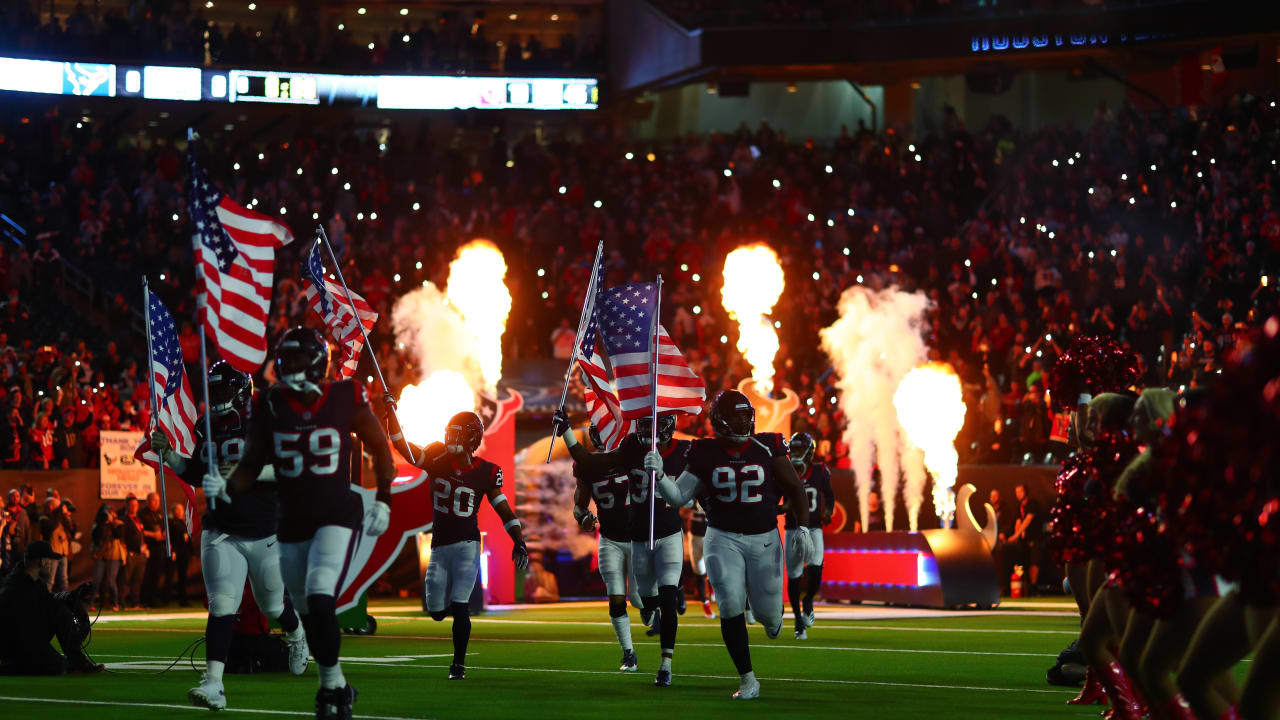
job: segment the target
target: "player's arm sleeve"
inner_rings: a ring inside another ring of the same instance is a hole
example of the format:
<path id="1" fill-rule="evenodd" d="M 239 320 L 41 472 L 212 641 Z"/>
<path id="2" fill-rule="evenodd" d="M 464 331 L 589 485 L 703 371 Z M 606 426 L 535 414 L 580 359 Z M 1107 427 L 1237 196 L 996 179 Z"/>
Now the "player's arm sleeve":
<path id="1" fill-rule="evenodd" d="M 683 506 L 699 494 L 701 490 L 701 478 L 686 469 L 677 479 L 665 475 L 658 481 L 658 491 L 670 506 L 677 507 Z"/>
<path id="2" fill-rule="evenodd" d="M 584 475 L 600 475 L 606 473 L 615 467 L 618 462 L 618 450 L 599 453 L 588 450 L 579 443 L 570 445 L 566 444 L 573 459 L 577 464 L 579 472 Z"/>
<path id="3" fill-rule="evenodd" d="M 835 496 L 831 481 L 830 475 L 828 473 L 823 486 L 823 506 L 828 517 L 834 512 L 835 502 Z"/>
<path id="4" fill-rule="evenodd" d="M 494 467 L 495 476 L 493 483 L 485 493 L 490 504 L 503 523 L 504 528 L 508 533 L 514 542 L 518 544 L 523 542 L 523 534 L 521 525 L 505 495 L 502 489 L 503 476 L 500 468 Z"/>
<path id="5" fill-rule="evenodd" d="M 396 472 L 387 437 L 376 417 L 366 404 L 362 404 L 357 407 L 353 420 L 353 426 L 357 435 L 373 457 L 375 475 L 377 486 L 376 499 L 391 506 L 391 484 L 395 477 Z"/>
<path id="6" fill-rule="evenodd" d="M 789 457 L 785 454 L 775 455 L 773 462 L 774 475 L 780 487 L 782 496 L 791 503 L 791 512 L 795 515 L 798 525 L 806 527 L 809 523 L 808 503 L 803 485 L 797 475 Z"/>
<path id="7" fill-rule="evenodd" d="M 269 410 L 264 399 L 252 415 L 244 452 L 239 462 L 227 480 L 228 487 L 232 493 L 244 492 L 250 489 L 259 476 L 264 466 L 273 460 L 273 453 Z M 196 465 L 205 465 L 208 463 L 197 462 Z"/>
<path id="8" fill-rule="evenodd" d="M 574 505 L 584 513 L 588 510 L 592 495 L 590 489 L 586 480 L 579 476 L 576 479 L 576 484 L 574 494 Z"/>

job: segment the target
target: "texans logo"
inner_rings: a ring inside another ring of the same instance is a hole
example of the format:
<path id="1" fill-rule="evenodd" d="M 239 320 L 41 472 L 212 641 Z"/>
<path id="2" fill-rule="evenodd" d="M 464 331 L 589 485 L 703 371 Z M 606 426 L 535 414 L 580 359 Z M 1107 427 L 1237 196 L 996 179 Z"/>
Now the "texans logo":
<path id="1" fill-rule="evenodd" d="M 848 518 L 847 512 L 843 504 L 837 500 L 834 505 L 831 521 L 823 527 L 826 532 L 841 532 L 844 528 Z"/>
<path id="2" fill-rule="evenodd" d="M 341 613 L 355 606 L 361 596 L 391 565 L 398 557 L 406 541 L 417 533 L 431 531 L 433 518 L 430 484 L 426 472 L 419 472 L 413 481 L 393 485 L 390 523 L 386 532 L 376 537 L 361 534 L 342 579 L 337 611 Z M 477 412 L 484 422 L 487 434 L 512 418 L 523 405 L 522 395 L 510 390 L 507 398 L 499 401 L 484 395 L 480 395 L 480 407 Z M 368 509 L 376 499 L 376 490 L 354 486 L 353 490 L 361 496 L 364 508 Z"/>

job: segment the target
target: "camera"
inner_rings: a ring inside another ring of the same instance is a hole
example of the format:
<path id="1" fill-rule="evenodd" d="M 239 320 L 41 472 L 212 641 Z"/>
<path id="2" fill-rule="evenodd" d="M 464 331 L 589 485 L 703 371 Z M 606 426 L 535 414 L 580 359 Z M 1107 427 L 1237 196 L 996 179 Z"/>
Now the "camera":
<path id="1" fill-rule="evenodd" d="M 73 501 L 69 499 L 64 498 L 62 501 L 62 505 L 66 508 L 69 513 L 73 513 L 77 512 L 77 508 Z"/>

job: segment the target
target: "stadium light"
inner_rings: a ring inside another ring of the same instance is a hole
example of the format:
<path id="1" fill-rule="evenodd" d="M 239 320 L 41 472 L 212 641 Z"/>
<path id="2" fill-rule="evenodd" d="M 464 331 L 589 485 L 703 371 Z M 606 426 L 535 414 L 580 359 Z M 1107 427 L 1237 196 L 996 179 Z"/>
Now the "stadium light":
<path id="1" fill-rule="evenodd" d="M 343 187 L 345 188 L 343 189 L 348 191 L 352 188 L 349 182 L 345 182 Z"/>
<path id="2" fill-rule="evenodd" d="M 251 11 L 256 11 L 257 6 L 256 3 L 252 2 L 248 4 L 248 9 Z"/>
<path id="3" fill-rule="evenodd" d="M 700 282 L 701 278 L 700 274 L 696 273 L 694 273 L 691 277 L 691 279 L 695 282 Z"/>
<path id="4" fill-rule="evenodd" d="M 357 14 L 361 15 L 365 15 L 367 11 L 365 7 L 361 7 L 357 9 Z"/>
<path id="5" fill-rule="evenodd" d="M 546 273 L 545 269 L 543 268 L 539 268 L 536 273 L 538 277 L 544 277 Z"/>
<path id="6" fill-rule="evenodd" d="M 627 160 L 631 160 L 634 158 L 634 154 L 632 152 L 627 152 L 623 157 Z"/>
<path id="7" fill-rule="evenodd" d="M 415 269 L 420 270 L 422 269 L 423 264 L 420 260 L 415 262 Z"/>
<path id="8" fill-rule="evenodd" d="M 695 305 L 692 309 L 693 314 L 697 315 L 701 314 L 702 310 L 701 305 Z M 1265 284 L 1265 275 L 1264 277 L 1264 286 Z"/>
<path id="9" fill-rule="evenodd" d="M 393 281 L 398 284 L 401 280 L 401 276 L 398 272 L 393 275 Z"/>
<path id="10" fill-rule="evenodd" d="M 409 12 L 408 8 L 401 8 L 399 12 L 401 16 L 406 16 L 410 13 Z"/>
<path id="11" fill-rule="evenodd" d="M 603 208 L 602 207 L 602 201 L 598 200 L 594 201 L 593 206 L 597 209 Z"/>
<path id="12" fill-rule="evenodd" d="M 233 164 L 233 170 L 238 171 L 240 170 L 240 164 L 237 162 Z"/>

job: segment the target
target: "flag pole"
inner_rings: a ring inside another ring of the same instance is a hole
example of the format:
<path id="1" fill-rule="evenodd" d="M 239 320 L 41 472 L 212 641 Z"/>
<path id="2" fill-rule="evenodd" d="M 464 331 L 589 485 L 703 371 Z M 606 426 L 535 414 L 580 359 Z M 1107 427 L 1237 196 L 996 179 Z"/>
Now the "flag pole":
<path id="1" fill-rule="evenodd" d="M 588 284 L 579 323 L 575 337 L 574 350 L 565 374 L 561 397 L 558 408 L 563 408 L 567 398 L 567 393 L 574 369 L 577 365 L 577 349 L 584 331 L 594 310 L 594 302 L 598 271 L 602 258 L 603 240 L 599 241 Z M 553 431 L 545 463 L 550 461 L 554 447 L 556 438 Z"/>
<path id="2" fill-rule="evenodd" d="M 360 330 L 369 357 L 373 365 L 384 394 L 390 394 L 390 390 L 386 382 L 376 356 L 376 348 L 371 344 L 368 334 L 355 303 L 350 290 L 345 280 L 336 255 L 328 239 L 327 234 L 322 224 L 317 224 L 317 240 L 323 244 L 333 263 L 335 273 L 343 288 L 348 303 L 354 316 L 355 321 Z M 406 439 L 405 444 L 410 454 L 410 463 L 416 466 L 417 460 L 410 443 Z M 396 407 L 392 404 L 391 412 L 395 415 L 397 425 L 403 434 L 403 426 L 400 421 Z M 316 288 L 319 293 L 323 288 Z M 325 282 L 322 276 L 321 282 Z"/>
<path id="3" fill-rule="evenodd" d="M 198 278 L 197 313 L 199 325 L 201 372 L 201 380 L 205 410 L 205 444 L 208 454 L 209 470 L 218 472 L 217 449 L 213 433 L 211 404 L 208 380 L 208 367 L 206 343 L 207 308 L 207 288 L 202 255 L 201 244 L 198 240 L 195 244 L 195 262 Z M 189 146 L 194 143 L 197 136 L 192 128 L 188 128 L 187 133 Z M 211 511 L 215 507 L 218 497 L 205 497 Z M 194 151 L 188 146 L 188 155 Z"/>
<path id="4" fill-rule="evenodd" d="M 661 298 L 663 281 L 660 273 L 657 277 L 655 297 L 655 307 L 650 329 L 649 338 L 651 345 L 651 354 L 650 381 L 652 404 L 651 427 L 650 431 L 651 439 L 651 452 L 657 452 L 657 385 L 659 344 L 658 333 L 660 326 L 660 318 Z M 656 501 L 656 472 L 651 471 L 650 475 L 649 504 L 649 547 L 652 551 L 655 547 L 655 529 L 654 516 Z"/>
<path id="5" fill-rule="evenodd" d="M 144 274 L 143 278 L 144 300 L 144 319 L 146 330 L 148 358 L 148 365 L 147 374 L 151 400 L 152 412 L 152 428 L 159 427 L 159 419 L 158 400 L 156 392 L 150 314 L 150 295 L 148 279 Z M 158 466 L 160 492 L 165 520 L 163 524 L 165 547 L 165 557 L 169 559 L 172 555 L 167 517 L 168 508 L 165 484 L 165 463 L 163 454 L 160 454 Z"/>

